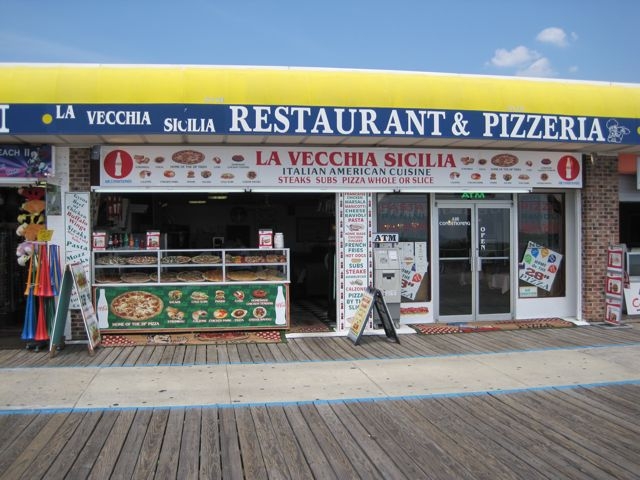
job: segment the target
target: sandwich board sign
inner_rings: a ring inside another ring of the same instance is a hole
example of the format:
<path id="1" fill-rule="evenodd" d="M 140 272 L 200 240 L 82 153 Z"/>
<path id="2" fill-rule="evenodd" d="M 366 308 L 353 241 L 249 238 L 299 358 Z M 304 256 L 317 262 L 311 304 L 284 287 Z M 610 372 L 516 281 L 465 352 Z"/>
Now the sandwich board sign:
<path id="1" fill-rule="evenodd" d="M 367 321 L 373 307 L 375 307 L 376 311 L 382 323 L 387 339 L 400 344 L 391 315 L 385 302 L 381 290 L 369 286 L 363 293 L 359 306 L 355 313 L 347 336 L 353 341 L 354 345 L 358 345 L 366 327 Z"/>
<path id="2" fill-rule="evenodd" d="M 91 289 L 83 265 L 79 263 L 66 265 L 62 280 L 54 318 L 50 343 L 50 357 L 55 356 L 57 348 L 63 344 L 62 338 L 72 292 L 73 288 L 76 293 L 79 301 L 82 318 L 88 340 L 88 345 L 89 353 L 93 354 L 95 349 L 101 342 L 101 336 L 98 324 L 98 319 L 92 301 Z"/>

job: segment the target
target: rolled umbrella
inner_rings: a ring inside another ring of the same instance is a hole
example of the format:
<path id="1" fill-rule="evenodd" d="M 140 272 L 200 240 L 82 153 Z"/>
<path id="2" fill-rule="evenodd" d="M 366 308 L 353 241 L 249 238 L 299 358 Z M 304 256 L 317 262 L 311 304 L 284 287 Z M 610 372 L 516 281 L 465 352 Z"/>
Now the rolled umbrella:
<path id="1" fill-rule="evenodd" d="M 58 297 L 60 283 L 61 279 L 61 270 L 59 258 L 59 247 L 56 245 L 50 245 L 49 249 L 50 249 L 50 277 L 53 295 Z"/>
<path id="2" fill-rule="evenodd" d="M 38 309 L 36 330 L 34 339 L 38 342 L 48 341 L 49 337 L 47 329 L 47 324 L 45 308 L 45 296 L 38 296 Z"/>
<path id="3" fill-rule="evenodd" d="M 49 260 L 48 249 L 47 245 L 42 245 L 42 263 L 41 268 L 42 270 L 40 290 L 40 296 L 50 297 L 54 295 L 52 290 L 51 277 L 50 265 Z"/>
<path id="4" fill-rule="evenodd" d="M 32 279 L 33 277 L 33 256 L 29 263 L 29 269 L 27 277 L 27 283 L 25 295 L 27 295 L 25 313 L 24 324 L 21 339 L 27 341 L 34 340 L 36 327 L 36 318 L 34 308 L 34 300 Z"/>

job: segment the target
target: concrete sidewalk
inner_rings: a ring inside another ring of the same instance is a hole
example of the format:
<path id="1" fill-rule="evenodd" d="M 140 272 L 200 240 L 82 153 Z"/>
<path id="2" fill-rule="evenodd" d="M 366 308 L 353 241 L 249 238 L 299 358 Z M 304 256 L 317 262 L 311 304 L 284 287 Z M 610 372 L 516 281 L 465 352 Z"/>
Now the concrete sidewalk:
<path id="1" fill-rule="evenodd" d="M 251 364 L 196 365 L 186 366 L 6 368 L 0 370 L 0 410 L 7 412 L 38 410 L 71 410 L 186 406 L 264 404 L 325 400 L 370 399 L 465 394 L 477 392 L 523 390 L 527 389 L 626 382 L 640 382 L 640 344 L 623 346 L 560 348 L 501 353 L 451 355 L 389 359 Z"/>

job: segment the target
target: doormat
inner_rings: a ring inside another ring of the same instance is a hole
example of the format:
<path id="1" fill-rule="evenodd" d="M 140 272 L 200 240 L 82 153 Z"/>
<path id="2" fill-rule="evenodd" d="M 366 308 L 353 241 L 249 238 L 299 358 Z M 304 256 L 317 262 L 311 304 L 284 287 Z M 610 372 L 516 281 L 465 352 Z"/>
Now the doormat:
<path id="1" fill-rule="evenodd" d="M 486 332 L 495 331 L 502 331 L 524 329 L 538 329 L 575 327 L 574 323 L 558 318 L 543 318 L 539 319 L 534 319 L 514 321 L 510 320 L 491 322 L 447 323 L 445 324 L 410 324 L 409 326 L 421 334 L 432 335 L 458 333 Z"/>
<path id="2" fill-rule="evenodd" d="M 302 300 L 291 304 L 291 320 L 289 329 L 287 333 L 305 333 L 328 332 L 335 331 L 329 325 L 329 320 L 327 312 L 327 308 L 317 304 L 316 302 Z"/>
<path id="3" fill-rule="evenodd" d="M 180 333 L 166 334 L 103 334 L 101 345 L 105 347 L 144 346 L 173 345 L 197 345 L 220 344 L 257 343 L 275 343 L 286 342 L 285 331 L 253 331 L 219 332 Z"/>
<path id="4" fill-rule="evenodd" d="M 287 333 L 308 333 L 327 332 L 331 332 L 335 330 L 328 325 L 328 324 L 316 319 L 316 320 L 307 321 L 303 321 L 293 320 Z"/>

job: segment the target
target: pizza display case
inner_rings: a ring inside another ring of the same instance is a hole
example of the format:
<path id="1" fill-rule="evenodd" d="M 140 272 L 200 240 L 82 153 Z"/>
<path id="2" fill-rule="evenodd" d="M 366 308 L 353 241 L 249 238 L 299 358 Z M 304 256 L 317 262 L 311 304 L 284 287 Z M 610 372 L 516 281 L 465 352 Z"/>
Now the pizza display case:
<path id="1" fill-rule="evenodd" d="M 92 252 L 92 274 L 99 328 L 112 332 L 151 331 L 248 330 L 289 328 L 289 290 L 290 272 L 289 249 L 222 249 L 200 250 L 117 250 L 96 250 Z"/>

